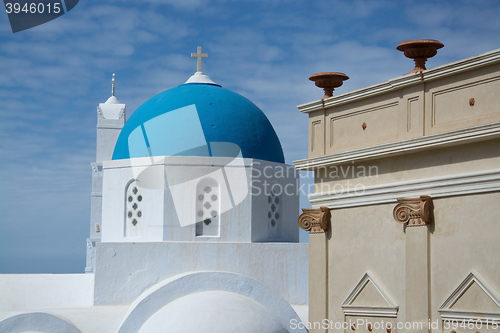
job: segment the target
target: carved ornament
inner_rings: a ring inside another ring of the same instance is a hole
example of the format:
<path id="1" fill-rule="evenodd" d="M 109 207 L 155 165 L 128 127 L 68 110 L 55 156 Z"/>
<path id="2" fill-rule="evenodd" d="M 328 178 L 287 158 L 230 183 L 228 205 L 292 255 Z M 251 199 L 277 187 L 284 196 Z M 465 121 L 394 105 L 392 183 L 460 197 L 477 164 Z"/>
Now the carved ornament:
<path id="1" fill-rule="evenodd" d="M 301 229 L 308 231 L 312 234 L 317 233 L 325 233 L 328 228 L 328 223 L 331 217 L 330 209 L 327 207 L 319 207 L 321 208 L 309 209 L 302 209 L 303 213 L 299 216 L 298 220 L 298 224 Z"/>
<path id="2" fill-rule="evenodd" d="M 407 227 L 422 226 L 426 225 L 431 222 L 433 206 L 432 199 L 430 196 L 421 196 L 417 198 L 403 198 L 397 199 L 398 203 L 394 209 L 393 214 L 395 220 L 400 223 L 407 223 Z"/>
<path id="3" fill-rule="evenodd" d="M 98 118 L 104 118 L 102 109 L 98 106 L 97 108 Z"/>

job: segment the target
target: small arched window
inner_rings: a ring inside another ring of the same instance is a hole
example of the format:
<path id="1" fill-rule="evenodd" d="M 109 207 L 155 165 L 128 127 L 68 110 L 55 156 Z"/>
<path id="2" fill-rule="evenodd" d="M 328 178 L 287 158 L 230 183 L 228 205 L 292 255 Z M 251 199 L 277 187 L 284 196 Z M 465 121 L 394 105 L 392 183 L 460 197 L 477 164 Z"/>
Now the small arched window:
<path id="1" fill-rule="evenodd" d="M 218 237 L 220 232 L 220 188 L 218 182 L 211 178 L 204 178 L 198 183 L 196 193 L 196 236 L 209 236 Z"/>
<path id="2" fill-rule="evenodd" d="M 137 185 L 137 181 L 135 179 L 130 181 L 127 185 L 125 189 L 125 214 L 124 221 L 125 227 L 124 229 L 125 237 L 140 237 L 143 223 L 142 224 L 143 212 L 142 207 L 143 199 L 143 195 L 141 192 L 142 188 Z"/>
<path id="3" fill-rule="evenodd" d="M 282 220 L 282 197 L 281 188 L 278 183 L 271 187 L 271 192 L 267 195 L 268 209 L 267 215 L 268 219 L 268 223 L 269 237 L 273 239 L 281 238 Z"/>

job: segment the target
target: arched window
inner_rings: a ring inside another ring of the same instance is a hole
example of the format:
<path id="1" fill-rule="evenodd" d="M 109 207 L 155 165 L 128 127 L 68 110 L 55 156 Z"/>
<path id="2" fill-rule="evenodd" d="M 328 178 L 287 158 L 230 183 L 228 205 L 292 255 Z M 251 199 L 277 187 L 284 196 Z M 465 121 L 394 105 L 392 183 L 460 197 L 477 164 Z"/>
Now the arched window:
<path id="1" fill-rule="evenodd" d="M 211 178 L 204 178 L 197 184 L 196 199 L 196 236 L 213 236 L 218 237 L 220 232 L 220 188 L 218 182 Z"/>
<path id="2" fill-rule="evenodd" d="M 282 222 L 282 195 L 281 186 L 278 184 L 274 184 L 271 188 L 270 192 L 267 197 L 268 207 L 268 211 L 267 215 L 268 219 L 268 223 L 269 237 L 277 239 L 281 237 Z"/>
<path id="3" fill-rule="evenodd" d="M 142 224 L 143 212 L 141 208 L 143 200 L 143 196 L 141 192 L 142 188 L 139 187 L 135 179 L 132 179 L 127 185 L 125 189 L 125 214 L 124 221 L 125 227 L 124 229 L 125 237 L 141 237 Z"/>

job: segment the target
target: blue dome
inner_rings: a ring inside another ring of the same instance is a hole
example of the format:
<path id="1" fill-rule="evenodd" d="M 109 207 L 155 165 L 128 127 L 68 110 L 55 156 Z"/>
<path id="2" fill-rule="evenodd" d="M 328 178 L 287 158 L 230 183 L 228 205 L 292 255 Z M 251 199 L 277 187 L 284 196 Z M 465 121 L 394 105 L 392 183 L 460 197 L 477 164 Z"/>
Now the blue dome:
<path id="1" fill-rule="evenodd" d="M 284 163 L 284 157 L 280 142 L 270 122 L 261 110 L 249 100 L 238 94 L 214 84 L 188 83 L 158 94 L 144 103 L 133 113 L 124 126 L 118 138 L 113 155 L 113 160 L 153 156 L 191 156 L 240 157 L 257 159 L 280 163 Z"/>

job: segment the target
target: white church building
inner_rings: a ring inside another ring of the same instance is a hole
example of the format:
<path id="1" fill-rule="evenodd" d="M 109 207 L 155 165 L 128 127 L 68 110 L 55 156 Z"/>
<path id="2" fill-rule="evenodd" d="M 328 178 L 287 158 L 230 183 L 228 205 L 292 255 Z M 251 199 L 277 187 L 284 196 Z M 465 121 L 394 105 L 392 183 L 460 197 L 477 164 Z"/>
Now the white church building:
<path id="1" fill-rule="evenodd" d="M 249 100 L 215 83 L 201 72 L 201 58 L 206 56 L 198 47 L 198 71 L 183 84 L 154 96 L 139 107 L 126 122 L 125 107 L 114 95 L 114 77 L 112 97 L 97 107 L 97 139 L 96 162 L 92 164 L 92 187 L 90 237 L 87 241 L 87 266 L 84 274 L 66 274 L 0 275 L 0 332 L 88 333 L 205 332 L 305 332 L 292 323 L 308 320 L 308 244 L 299 244 L 298 209 L 298 175 L 294 167 L 285 164 L 280 141 L 265 114 Z"/>

